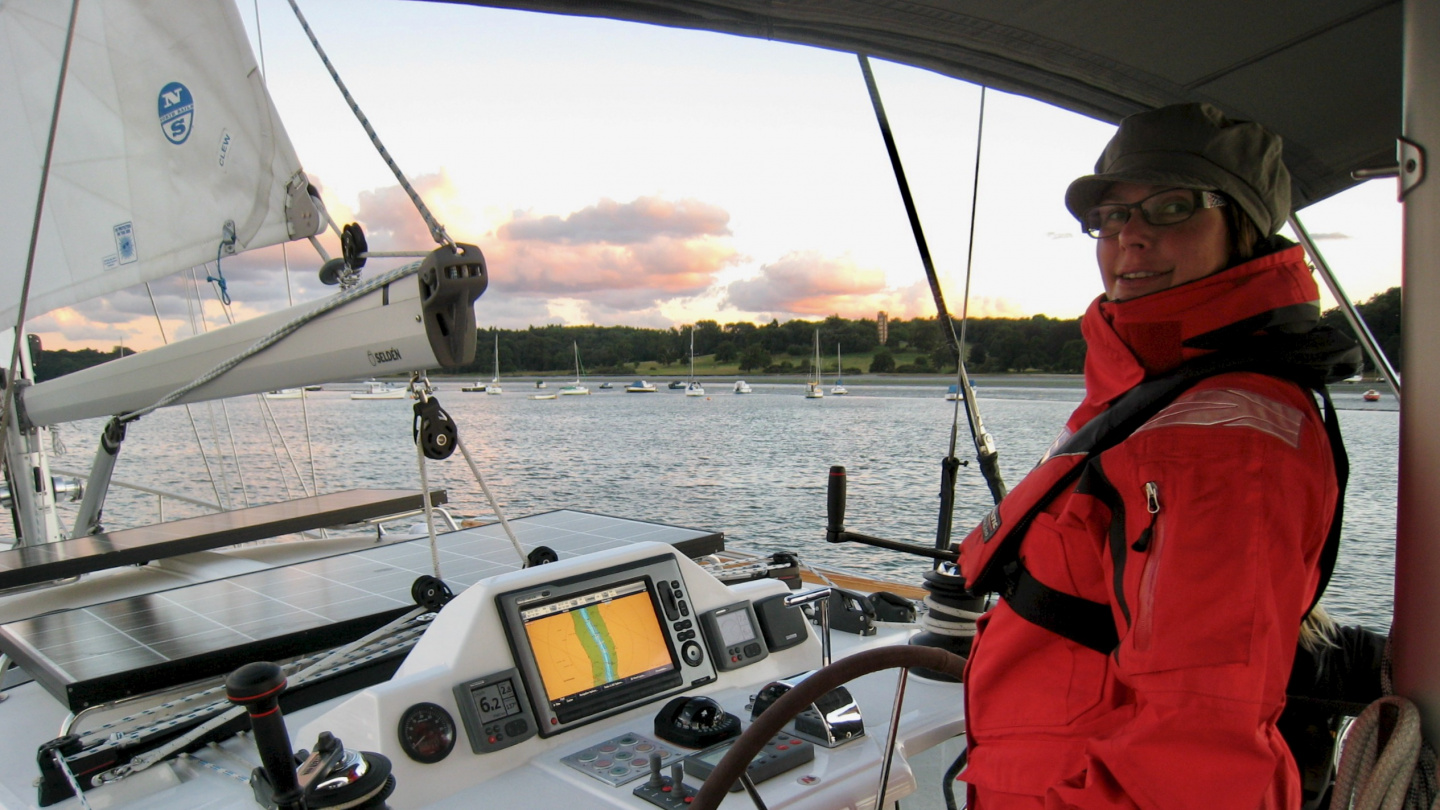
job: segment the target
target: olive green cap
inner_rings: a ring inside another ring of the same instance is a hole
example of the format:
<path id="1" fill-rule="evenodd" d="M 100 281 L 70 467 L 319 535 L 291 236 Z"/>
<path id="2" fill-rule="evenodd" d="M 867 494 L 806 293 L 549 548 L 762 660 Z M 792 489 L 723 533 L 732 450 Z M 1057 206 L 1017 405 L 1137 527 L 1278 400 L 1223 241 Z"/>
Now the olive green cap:
<path id="1" fill-rule="evenodd" d="M 1220 191 L 1240 207 L 1266 237 L 1276 234 L 1291 214 L 1290 175 L 1282 160 L 1282 139 L 1253 122 L 1231 120 L 1210 104 L 1190 103 L 1169 106 L 1125 117 L 1096 164 L 1095 174 L 1076 179 L 1068 188 L 1065 199 L 1067 208 L 1078 220 L 1099 201 L 1111 184 L 1119 182 Z"/>

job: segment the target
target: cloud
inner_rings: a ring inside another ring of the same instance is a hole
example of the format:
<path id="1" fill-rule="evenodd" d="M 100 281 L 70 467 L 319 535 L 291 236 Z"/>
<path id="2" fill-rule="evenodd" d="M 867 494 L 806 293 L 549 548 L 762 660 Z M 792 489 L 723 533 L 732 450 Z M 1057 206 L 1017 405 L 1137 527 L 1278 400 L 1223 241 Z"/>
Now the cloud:
<path id="1" fill-rule="evenodd" d="M 526 213 L 517 213 L 516 218 L 500 227 L 499 238 L 509 241 L 530 241 L 566 244 L 594 244 L 627 245 L 646 243 L 659 238 L 685 239 L 710 236 L 730 236 L 728 212 L 717 206 L 690 199 L 673 202 L 654 197 L 640 197 L 629 203 L 618 203 L 607 198 L 594 205 L 563 217 L 553 216 L 533 217 Z"/>
<path id="2" fill-rule="evenodd" d="M 972 296 L 965 314 L 971 318 L 1029 318 L 1032 314 L 1008 298 L 1001 296 Z M 947 304 L 953 310 L 952 314 L 958 318 L 960 314 L 958 304 L 953 304 L 947 300 Z"/>
<path id="3" fill-rule="evenodd" d="M 741 259 L 729 240 L 728 213 L 716 206 L 694 200 L 668 201 L 650 196 L 622 204 L 608 199 L 565 216 L 534 217 L 525 212 L 500 227 L 480 245 L 487 258 L 493 290 L 501 294 L 531 297 L 582 299 L 600 310 L 615 312 L 652 309 L 663 302 L 698 295 L 713 285 L 719 272 Z"/>
<path id="4" fill-rule="evenodd" d="M 879 270 L 858 268 L 849 257 L 838 258 L 826 256 L 814 251 L 788 253 L 772 264 L 762 265 L 758 277 L 733 282 L 725 289 L 728 304 L 738 310 L 753 312 L 778 312 L 806 316 L 821 316 L 837 313 L 847 317 L 869 317 L 885 306 L 877 306 L 881 299 L 894 297 L 893 292 L 887 294 L 885 274 Z"/>
<path id="5" fill-rule="evenodd" d="M 358 195 L 358 205 L 354 213 L 355 220 L 362 225 L 369 247 L 374 250 L 432 250 L 436 242 L 413 202 L 405 191 L 397 185 L 363 192 Z M 415 177 L 411 184 L 428 208 L 453 200 L 455 190 L 447 175 L 443 172 Z M 432 211 L 432 215 L 443 225 L 448 219 Z"/>

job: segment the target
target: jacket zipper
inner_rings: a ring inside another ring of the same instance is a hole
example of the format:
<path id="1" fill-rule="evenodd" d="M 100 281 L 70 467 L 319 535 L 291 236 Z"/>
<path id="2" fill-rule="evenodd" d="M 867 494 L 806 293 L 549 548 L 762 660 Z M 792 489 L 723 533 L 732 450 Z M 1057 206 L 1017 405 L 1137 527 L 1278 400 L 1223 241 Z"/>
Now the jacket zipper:
<path id="1" fill-rule="evenodd" d="M 1150 516 L 1149 523 L 1131 547 L 1133 551 L 1144 553 L 1149 552 L 1143 566 L 1139 587 L 1139 602 L 1136 620 L 1136 648 L 1141 650 L 1148 649 L 1153 621 L 1155 583 L 1159 559 L 1163 549 L 1163 540 L 1159 520 L 1161 508 L 1158 482 L 1151 481 L 1144 484 L 1146 508 Z"/>

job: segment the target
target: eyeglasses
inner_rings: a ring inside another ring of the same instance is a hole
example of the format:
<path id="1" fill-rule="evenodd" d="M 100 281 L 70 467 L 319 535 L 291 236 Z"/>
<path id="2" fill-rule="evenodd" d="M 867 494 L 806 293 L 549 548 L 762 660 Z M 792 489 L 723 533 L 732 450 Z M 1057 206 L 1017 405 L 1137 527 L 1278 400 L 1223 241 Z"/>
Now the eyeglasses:
<path id="1" fill-rule="evenodd" d="M 1226 206 L 1227 200 L 1217 192 L 1188 189 L 1167 189 L 1151 195 L 1135 203 L 1109 203 L 1096 206 L 1088 210 L 1083 219 L 1083 228 L 1088 235 L 1097 239 L 1115 236 L 1130 219 L 1132 209 L 1139 211 L 1143 220 L 1153 226 L 1166 226 L 1178 224 L 1191 218 L 1198 210 Z"/>

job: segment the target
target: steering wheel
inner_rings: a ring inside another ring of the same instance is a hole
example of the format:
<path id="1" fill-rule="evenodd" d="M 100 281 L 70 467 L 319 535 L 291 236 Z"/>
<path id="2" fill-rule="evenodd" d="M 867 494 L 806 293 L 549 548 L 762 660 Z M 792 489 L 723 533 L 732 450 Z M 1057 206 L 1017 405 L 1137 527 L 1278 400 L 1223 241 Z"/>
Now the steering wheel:
<path id="1" fill-rule="evenodd" d="M 918 667 L 951 675 L 958 681 L 962 678 L 966 659 L 939 648 L 915 646 L 890 646 L 861 652 L 833 662 L 812 674 L 773 703 L 736 739 L 725 756 L 706 779 L 691 806 L 692 810 L 715 810 L 732 785 L 763 747 L 783 726 L 825 693 L 860 676 L 895 667 Z"/>

